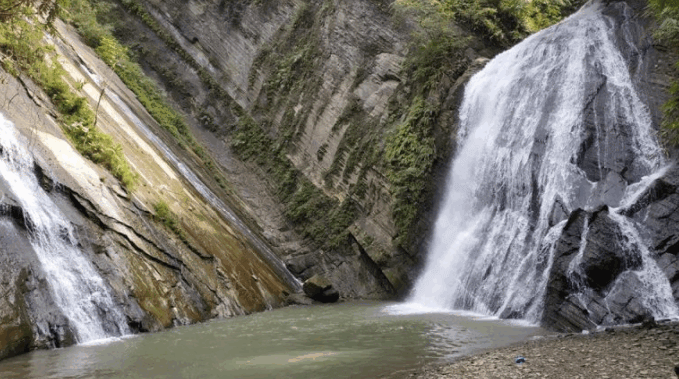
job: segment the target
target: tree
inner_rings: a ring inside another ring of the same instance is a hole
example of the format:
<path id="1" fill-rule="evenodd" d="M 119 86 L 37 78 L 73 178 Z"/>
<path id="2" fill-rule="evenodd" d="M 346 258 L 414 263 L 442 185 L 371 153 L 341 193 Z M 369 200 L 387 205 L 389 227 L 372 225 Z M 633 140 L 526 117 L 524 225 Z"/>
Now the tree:
<path id="1" fill-rule="evenodd" d="M 68 0 L 0 0 L 0 22 L 5 22 L 10 21 L 25 14 L 30 13 L 37 14 L 45 18 L 46 22 L 49 24 L 55 19 L 61 6 L 65 5 Z"/>

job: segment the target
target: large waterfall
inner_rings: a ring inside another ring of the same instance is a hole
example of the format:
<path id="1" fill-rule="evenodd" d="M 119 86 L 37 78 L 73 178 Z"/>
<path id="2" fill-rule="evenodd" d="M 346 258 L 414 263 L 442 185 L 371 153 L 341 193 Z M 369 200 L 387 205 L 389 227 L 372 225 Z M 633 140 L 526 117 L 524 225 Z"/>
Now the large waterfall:
<path id="1" fill-rule="evenodd" d="M 669 284 L 639 237 L 638 226 L 621 212 L 663 168 L 664 160 L 653 133 L 650 115 L 637 94 L 627 63 L 615 42 L 626 39 L 626 30 L 602 12 L 603 5 L 595 0 L 561 23 L 534 35 L 494 59 L 467 84 L 461 109 L 456 154 L 448 178 L 446 195 L 436 222 L 426 265 L 408 301 L 432 309 L 467 310 L 482 314 L 539 321 L 556 243 L 566 224 L 567 215 L 576 209 L 593 210 L 606 204 L 628 246 L 641 256 L 641 267 L 629 271 L 641 283 L 637 289 L 648 311 L 657 318 L 679 315 Z M 570 274 L 576 280 L 579 261 L 574 258 Z M 581 238 L 586 239 L 587 226 Z"/>
<path id="2" fill-rule="evenodd" d="M 26 227 L 30 235 L 31 244 L 44 271 L 54 302 L 67 318 L 78 342 L 84 343 L 129 333 L 125 317 L 108 290 L 107 285 L 80 249 L 76 231 L 57 206 L 41 186 L 35 175 L 35 162 L 26 144 L 17 133 L 12 123 L 0 115 L 0 181 L 5 184 L 22 209 Z"/>

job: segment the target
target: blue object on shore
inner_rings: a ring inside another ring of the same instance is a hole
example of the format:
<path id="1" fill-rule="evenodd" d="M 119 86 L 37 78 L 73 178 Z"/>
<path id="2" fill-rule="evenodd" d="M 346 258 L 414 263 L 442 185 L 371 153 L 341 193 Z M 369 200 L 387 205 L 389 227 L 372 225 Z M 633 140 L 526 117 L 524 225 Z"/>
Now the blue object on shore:
<path id="1" fill-rule="evenodd" d="M 526 360 L 525 359 L 523 356 L 517 356 L 515 359 L 515 363 L 517 364 L 521 364 L 525 363 Z"/>

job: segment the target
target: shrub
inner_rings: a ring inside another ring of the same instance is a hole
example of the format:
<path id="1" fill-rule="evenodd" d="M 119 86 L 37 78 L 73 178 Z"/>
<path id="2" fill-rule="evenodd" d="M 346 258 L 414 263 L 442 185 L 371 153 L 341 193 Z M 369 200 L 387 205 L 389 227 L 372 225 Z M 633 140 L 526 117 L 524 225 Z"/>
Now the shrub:
<path id="1" fill-rule="evenodd" d="M 654 15 L 659 25 L 658 29 L 654 32 L 654 38 L 659 42 L 668 45 L 669 48 L 676 50 L 679 46 L 679 0 L 649 0 L 648 5 L 649 12 Z M 660 133 L 663 144 L 669 147 L 675 147 L 679 146 L 679 81 L 675 79 L 671 83 L 669 90 L 670 99 L 663 106 L 664 115 L 661 127 Z M 679 71 L 679 62 L 675 64 L 675 69 Z"/>
<path id="2" fill-rule="evenodd" d="M 0 23 L 0 49 L 7 57 L 2 64 L 11 74 L 18 75 L 21 71 L 42 87 L 60 113 L 60 123 L 64 131 L 79 152 L 92 161 L 105 167 L 130 190 L 135 187 L 137 176 L 131 169 L 123 153 L 120 145 L 114 143 L 111 137 L 98 130 L 94 124 L 95 115 L 84 97 L 78 96 L 63 79 L 65 72 L 56 58 L 47 63 L 47 54 L 51 49 L 43 44 L 44 26 L 34 17 L 24 19 L 13 19 Z M 45 11 L 39 11 L 44 1 L 38 5 L 38 12 L 56 12 L 53 7 Z M 62 3 L 58 1 L 50 3 L 55 7 Z M 0 7 L 7 4 L 0 2 Z"/>
<path id="3" fill-rule="evenodd" d="M 155 220 L 163 224 L 183 241 L 186 239 L 184 230 L 180 227 L 179 221 L 177 217 L 171 210 L 168 205 L 165 201 L 160 200 L 153 205 L 154 210 L 155 214 L 154 216 Z"/>
<path id="4" fill-rule="evenodd" d="M 384 158 L 387 170 L 387 177 L 391 185 L 394 201 L 392 211 L 398 233 L 397 243 L 403 243 L 408 236 L 408 230 L 416 218 L 421 207 L 427 181 L 430 175 L 435 156 L 435 147 L 432 135 L 432 112 L 430 108 L 422 97 L 416 97 L 409 110 L 405 121 L 397 126 L 393 134 L 387 138 Z"/>

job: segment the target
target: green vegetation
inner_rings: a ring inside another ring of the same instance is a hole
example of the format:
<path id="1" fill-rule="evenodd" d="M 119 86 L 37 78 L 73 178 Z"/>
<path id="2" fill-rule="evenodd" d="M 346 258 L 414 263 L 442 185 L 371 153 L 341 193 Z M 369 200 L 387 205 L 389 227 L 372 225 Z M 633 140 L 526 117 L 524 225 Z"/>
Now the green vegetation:
<path id="1" fill-rule="evenodd" d="M 0 0 L 0 22 L 6 22 L 20 18 L 23 16 L 41 16 L 46 20 L 46 24 L 50 25 L 59 13 L 62 7 L 67 0 Z"/>
<path id="2" fill-rule="evenodd" d="M 183 117 L 169 105 L 168 101 L 155 82 L 146 76 L 138 64 L 131 58 L 127 48 L 121 45 L 112 34 L 112 25 L 102 26 L 98 21 L 98 16 L 104 16 L 108 14 L 109 7 L 107 3 L 88 0 L 71 0 L 68 8 L 67 19 L 74 25 L 87 43 L 94 48 L 97 53 L 118 75 L 121 79 L 135 94 L 140 102 L 157 122 L 173 136 L 179 144 L 196 154 L 205 166 L 212 174 L 213 178 L 222 188 L 227 189 L 226 181 L 216 167 L 212 159 L 200 144 L 196 141 Z M 182 51 L 185 59 L 190 59 L 194 66 L 200 67 L 189 55 L 180 48 L 177 44 L 146 12 L 141 4 L 133 0 L 125 0 L 121 2 L 134 13 L 138 15 L 148 24 L 153 25 L 152 29 L 158 33 L 163 32 L 161 36 L 166 43 L 172 43 L 175 50 Z M 220 88 L 206 72 L 200 71 L 210 88 Z M 220 96 L 226 96 L 223 92 Z"/>
<path id="3" fill-rule="evenodd" d="M 341 178 L 344 183 L 349 183 L 349 179 L 355 172 L 359 164 L 362 168 L 358 178 L 360 183 L 364 180 L 366 168 L 372 166 L 377 160 L 375 148 L 379 141 L 378 134 L 382 130 L 376 120 L 372 120 L 364 110 L 360 100 L 356 97 L 351 97 L 332 129 L 332 133 L 337 133 L 342 127 L 346 127 L 336 151 L 334 160 L 323 176 L 326 186 L 332 188 L 335 184 L 335 180 L 341 173 Z"/>
<path id="4" fill-rule="evenodd" d="M 63 78 L 65 71 L 55 58 L 47 59 L 52 49 L 43 42 L 44 30 L 50 24 L 42 24 L 33 13 L 30 1 L 13 2 L 17 7 L 15 17 L 8 16 L 7 11 L 9 2 L 0 2 L 4 21 L 0 23 L 0 50 L 3 54 L 2 64 L 4 69 L 13 75 L 25 74 L 43 88 L 60 113 L 60 123 L 67 135 L 81 154 L 94 162 L 102 165 L 121 181 L 126 188 L 133 190 L 138 176 L 131 170 L 120 145 L 114 143 L 111 137 L 99 131 L 95 124 L 95 115 L 84 97 L 78 96 L 75 91 Z M 49 20 L 53 18 L 62 2 L 40 1 L 37 5 L 38 12 Z M 40 7 L 47 7 L 43 11 Z"/>
<path id="5" fill-rule="evenodd" d="M 155 214 L 154 219 L 164 225 L 178 237 L 181 241 L 186 243 L 186 233 L 180 225 L 177 217 L 170 209 L 167 203 L 163 200 L 156 202 L 153 206 Z"/>
<path id="6" fill-rule="evenodd" d="M 232 137 L 232 146 L 235 152 L 243 159 L 253 161 L 266 170 L 275 186 L 275 190 L 279 199 L 285 206 L 285 214 L 288 220 L 293 223 L 302 236 L 311 240 L 319 247 L 335 248 L 345 239 L 348 233 L 347 229 L 355 219 L 357 214 L 357 205 L 350 197 L 342 202 L 327 196 L 298 171 L 290 162 L 285 155 L 283 146 L 267 136 L 251 117 L 241 113 L 238 131 Z M 279 146 L 272 150 L 270 146 Z"/>
<path id="7" fill-rule="evenodd" d="M 399 10 L 416 14 L 424 30 L 433 30 L 448 27 L 447 24 L 454 21 L 471 31 L 480 34 L 489 40 L 502 46 L 508 46 L 521 40 L 531 33 L 540 30 L 561 20 L 567 10 L 571 8 L 571 1 L 566 0 L 423 0 L 397 0 L 395 4 Z"/>
<path id="8" fill-rule="evenodd" d="M 433 137 L 433 127 L 432 112 L 422 97 L 416 97 L 409 110 L 405 121 L 397 126 L 395 133 L 388 137 L 384 156 L 387 169 L 387 176 L 392 186 L 392 192 L 394 196 L 393 214 L 397 229 L 400 231 L 398 242 L 404 242 L 408 235 L 408 231 L 418 214 L 428 180 L 435 157 L 435 147 Z"/>
<path id="9" fill-rule="evenodd" d="M 657 19 L 659 26 L 654 34 L 654 38 L 659 42 L 664 44 L 675 51 L 679 51 L 679 0 L 650 0 L 648 5 L 650 11 Z M 661 135 L 662 141 L 665 145 L 673 147 L 679 146 L 679 80 L 675 77 L 670 86 L 669 90 L 670 98 L 663 106 L 664 116 L 661 128 Z M 679 62 L 675 64 L 675 70 L 679 70 Z"/>

